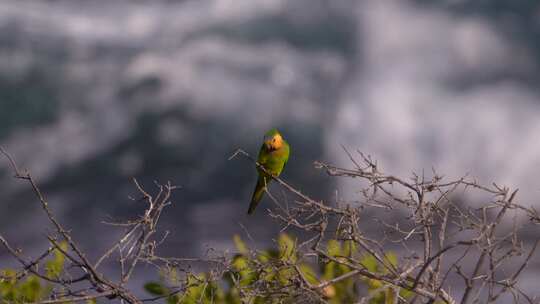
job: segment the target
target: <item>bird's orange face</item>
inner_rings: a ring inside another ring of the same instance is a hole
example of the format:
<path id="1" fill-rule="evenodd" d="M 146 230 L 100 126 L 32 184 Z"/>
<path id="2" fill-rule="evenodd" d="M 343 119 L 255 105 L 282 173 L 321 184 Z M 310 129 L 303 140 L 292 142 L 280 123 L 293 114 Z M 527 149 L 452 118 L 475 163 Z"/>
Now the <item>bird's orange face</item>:
<path id="1" fill-rule="evenodd" d="M 265 144 L 267 148 L 268 149 L 273 151 L 274 150 L 280 149 L 283 145 L 283 139 L 281 135 L 279 134 L 274 134 L 273 136 L 266 139 L 265 140 Z"/>

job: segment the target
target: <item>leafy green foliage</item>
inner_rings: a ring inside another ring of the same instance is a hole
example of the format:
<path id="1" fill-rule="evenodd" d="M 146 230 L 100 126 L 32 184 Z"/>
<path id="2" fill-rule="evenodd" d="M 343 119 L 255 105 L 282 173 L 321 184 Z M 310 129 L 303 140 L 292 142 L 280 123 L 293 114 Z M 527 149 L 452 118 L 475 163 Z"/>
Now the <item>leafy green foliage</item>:
<path id="1" fill-rule="evenodd" d="M 298 298 L 309 295 L 300 288 L 299 284 L 306 284 L 319 295 L 315 297 L 331 303 L 351 303 L 366 295 L 370 297 L 369 304 L 385 304 L 394 303 L 398 292 L 402 298 L 410 298 L 413 293 L 398 289 L 384 282 L 357 275 L 335 280 L 352 271 L 349 261 L 356 261 L 355 267 L 361 267 L 373 273 L 381 275 L 388 273 L 388 267 L 398 267 L 398 257 L 392 253 L 387 253 L 384 259 L 384 265 L 371 255 L 361 255 L 353 241 L 328 240 L 325 253 L 332 259 L 320 258 L 318 270 L 313 263 L 307 263 L 298 251 L 296 240 L 287 234 L 280 234 L 276 242 L 276 248 L 255 252 L 250 250 L 247 244 L 237 235 L 233 239 L 238 252 L 233 258 L 231 266 L 221 279 L 212 279 L 210 274 L 204 273 L 195 275 L 189 274 L 182 280 L 178 280 L 178 275 L 175 271 L 162 275 L 160 281 L 145 284 L 145 290 L 150 294 L 164 299 L 167 304 L 216 303 L 235 304 L 246 303 L 295 303 Z"/>
<path id="2" fill-rule="evenodd" d="M 149 282 L 144 285 L 145 291 L 156 299 L 168 304 L 220 303 L 228 304 L 253 303 L 296 303 L 299 297 L 308 296 L 331 303 L 351 303 L 366 295 L 370 297 L 369 304 L 394 304 L 397 294 L 404 298 L 410 298 L 412 293 L 403 289 L 399 289 L 382 281 L 358 275 L 345 276 L 359 267 L 377 275 L 386 275 L 389 268 L 398 266 L 399 261 L 396 255 L 390 252 L 382 258 L 360 253 L 352 241 L 329 240 L 326 244 L 325 255 L 320 257 L 317 263 L 308 263 L 298 250 L 297 240 L 286 234 L 280 234 L 276 241 L 276 248 L 254 252 L 238 235 L 233 238 L 238 252 L 233 258 L 229 269 L 218 276 L 213 273 L 186 274 L 182 276 L 174 267 L 161 272 L 159 281 Z M 0 303 L 23 303 L 34 302 L 49 298 L 52 291 L 52 283 L 35 275 L 18 272 L 10 269 L 0 270 Z M 62 252 L 67 250 L 67 244 L 61 244 L 60 249 L 53 250 L 51 258 L 43 263 L 46 279 L 60 279 L 64 268 L 65 257 Z"/>
<path id="3" fill-rule="evenodd" d="M 185 304 L 206 303 L 225 303 L 225 295 L 222 290 L 217 287 L 216 283 L 209 279 L 205 273 L 195 275 L 191 274 L 182 280 L 175 269 L 168 269 L 167 271 L 163 271 L 160 275 L 161 278 L 159 282 L 148 282 L 143 286 L 146 291 L 157 299 L 162 298 L 168 304 L 181 303 Z M 175 289 L 167 286 L 177 286 L 182 285 L 183 289 Z"/>
<path id="4" fill-rule="evenodd" d="M 52 285 L 45 280 L 33 274 L 24 276 L 12 269 L 7 269 L 3 270 L 0 270 L 0 303 L 27 303 L 36 302 L 48 298 L 52 290 Z M 53 258 L 45 262 L 46 277 L 50 279 L 58 279 L 64 268 L 64 264 L 65 258 L 62 252 L 57 249 L 53 249 Z M 67 250 L 67 244 L 63 242 L 60 246 L 63 250 Z"/>

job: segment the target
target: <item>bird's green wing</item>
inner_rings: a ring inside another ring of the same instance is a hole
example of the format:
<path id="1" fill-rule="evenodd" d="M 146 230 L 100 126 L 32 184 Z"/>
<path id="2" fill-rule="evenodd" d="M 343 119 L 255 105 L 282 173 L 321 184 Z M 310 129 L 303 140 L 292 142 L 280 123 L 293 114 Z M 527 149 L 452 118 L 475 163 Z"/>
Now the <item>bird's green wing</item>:
<path id="1" fill-rule="evenodd" d="M 271 162 L 271 158 L 272 158 L 270 151 L 268 150 L 264 144 L 263 144 L 260 149 L 257 161 L 261 166 L 268 170 L 269 170 L 268 165 L 269 167 L 269 162 Z M 264 171 L 259 168 L 257 168 L 259 173 L 264 175 Z"/>
<path id="2" fill-rule="evenodd" d="M 285 141 L 284 142 L 284 147 L 285 151 L 284 155 L 284 159 L 283 168 L 286 165 L 289 159 L 290 153 L 290 148 L 289 144 Z"/>
<path id="3" fill-rule="evenodd" d="M 259 153 L 257 162 L 264 167 L 267 172 L 273 174 L 271 175 L 279 176 L 284 166 L 287 162 L 289 157 L 290 151 L 289 145 L 287 143 L 280 149 L 272 152 L 266 149 L 264 143 Z M 248 214 L 252 214 L 262 198 L 266 188 L 271 179 L 269 175 L 262 170 L 258 168 L 259 174 L 258 179 L 251 201 L 248 211 Z"/>
<path id="4" fill-rule="evenodd" d="M 252 214 L 260 201 L 264 193 L 267 183 L 271 180 L 269 176 L 264 171 L 257 167 L 258 173 L 258 178 L 256 186 L 254 191 L 252 197 L 248 211 L 248 214 Z M 257 162 L 266 169 L 271 156 L 270 152 L 267 150 L 265 145 L 263 144 L 260 149 L 258 157 Z"/>

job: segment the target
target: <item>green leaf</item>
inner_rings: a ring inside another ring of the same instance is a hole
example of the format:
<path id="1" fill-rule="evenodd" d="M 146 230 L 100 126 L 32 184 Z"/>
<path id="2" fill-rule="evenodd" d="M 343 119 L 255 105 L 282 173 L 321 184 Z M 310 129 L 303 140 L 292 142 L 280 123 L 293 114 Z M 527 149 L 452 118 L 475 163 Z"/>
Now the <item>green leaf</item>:
<path id="1" fill-rule="evenodd" d="M 160 296 L 164 295 L 168 293 L 168 289 L 160 283 L 158 282 L 149 282 L 144 285 L 144 289 L 149 293 L 153 295 Z"/>
<path id="2" fill-rule="evenodd" d="M 333 257 L 341 256 L 342 255 L 341 250 L 341 245 L 339 241 L 332 239 L 328 241 L 327 246 L 327 254 Z"/>
<path id="3" fill-rule="evenodd" d="M 395 289 L 391 287 L 389 287 L 386 289 L 385 296 L 385 304 L 392 304 L 396 303 L 396 295 L 397 293 Z"/>
<path id="4" fill-rule="evenodd" d="M 406 298 L 404 299 L 409 299 L 413 297 L 415 294 L 415 293 L 409 290 L 402 288 L 401 288 L 399 293 L 401 297 Z"/>
<path id="5" fill-rule="evenodd" d="M 368 271 L 373 272 L 377 272 L 378 264 L 377 260 L 371 255 L 365 255 L 360 261 L 360 262 Z"/>
<path id="6" fill-rule="evenodd" d="M 316 275 L 315 271 L 309 266 L 305 264 L 301 264 L 299 267 L 301 272 L 306 280 L 311 284 L 318 284 L 319 282 Z"/>
<path id="7" fill-rule="evenodd" d="M 280 252 L 277 250 L 273 249 L 269 249 L 262 252 L 257 256 L 257 258 L 260 262 L 265 263 L 269 262 L 272 259 L 276 259 L 280 257 Z"/>
<path id="8" fill-rule="evenodd" d="M 350 257 L 354 256 L 357 252 L 357 247 L 356 243 L 353 242 L 355 241 L 347 240 L 349 241 L 345 241 L 343 245 L 343 255 L 349 257 Z"/>
<path id="9" fill-rule="evenodd" d="M 283 285 L 287 285 L 291 283 L 291 279 L 295 276 L 296 272 L 291 267 L 287 267 L 287 268 L 280 269 L 278 272 L 278 278 L 279 282 Z"/>
<path id="10" fill-rule="evenodd" d="M 232 266 L 233 266 L 235 270 L 240 271 L 244 270 L 249 268 L 249 263 L 248 259 L 244 256 L 240 255 L 238 255 L 233 258 Z"/>
<path id="11" fill-rule="evenodd" d="M 322 276 L 324 280 L 330 280 L 336 276 L 334 272 L 335 266 L 335 262 L 329 262 L 325 264 L 324 264 Z"/>
<path id="12" fill-rule="evenodd" d="M 378 280 L 372 279 L 368 279 L 368 289 L 371 290 L 376 290 L 382 287 L 383 286 L 383 282 Z"/>
<path id="13" fill-rule="evenodd" d="M 57 248 L 53 249 L 54 256 L 51 260 L 47 261 L 45 266 L 46 270 L 46 274 L 48 278 L 55 279 L 59 278 L 62 272 L 64 267 L 65 257 L 62 251 L 66 252 L 68 247 L 68 243 L 64 241 L 59 244 L 60 250 Z"/>
<path id="14" fill-rule="evenodd" d="M 179 299 L 178 295 L 174 295 L 167 297 L 167 301 L 166 299 L 167 304 L 175 304 L 180 302 L 180 297 Z"/>
<path id="15" fill-rule="evenodd" d="M 30 276 L 20 287 L 21 292 L 21 296 L 24 302 L 35 302 L 39 300 L 40 296 L 41 289 L 41 285 L 39 279 L 35 276 Z"/>
<path id="16" fill-rule="evenodd" d="M 247 246 L 245 243 L 238 234 L 236 234 L 233 236 L 233 240 L 234 242 L 236 247 L 240 254 L 247 255 L 249 251 Z"/>
<path id="17" fill-rule="evenodd" d="M 283 233 L 279 235 L 278 242 L 280 253 L 281 260 L 285 261 L 289 260 L 294 262 L 295 260 L 296 262 L 295 245 L 295 241 L 285 233 Z"/>
<path id="18" fill-rule="evenodd" d="M 398 263 L 398 259 L 395 253 L 391 252 L 387 252 L 389 253 L 386 253 L 386 258 L 387 260 L 392 266 L 397 267 Z"/>

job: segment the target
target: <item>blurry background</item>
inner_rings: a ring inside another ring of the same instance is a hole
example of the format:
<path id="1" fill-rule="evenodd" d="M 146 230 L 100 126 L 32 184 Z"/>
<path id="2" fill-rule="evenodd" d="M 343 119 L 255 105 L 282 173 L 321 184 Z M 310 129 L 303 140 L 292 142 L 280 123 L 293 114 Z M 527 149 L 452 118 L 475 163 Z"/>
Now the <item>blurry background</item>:
<path id="1" fill-rule="evenodd" d="M 243 159 L 226 160 L 239 147 L 256 154 L 266 129 L 278 127 L 292 146 L 292 155 L 283 177 L 312 196 L 333 201 L 336 189 L 343 200 L 352 201 L 358 198 L 354 187 L 313 168 L 313 161 L 321 160 L 342 166 L 352 166 L 340 145 L 374 155 L 383 170 L 405 176 L 433 168 L 450 178 L 469 173 L 484 183 L 496 182 L 520 187 L 521 203 L 534 206 L 540 193 L 540 92 L 538 88 L 540 56 L 540 4 L 535 0 L 449 0 L 445 1 L 337 0 L 103 1 L 70 0 L 42 1 L 5 0 L 0 2 L 0 144 L 36 177 L 60 218 L 91 253 L 96 254 L 117 237 L 100 221 L 127 218 L 144 207 L 127 197 L 137 194 L 129 178 L 136 177 L 150 190 L 154 180 L 182 185 L 161 224 L 170 231 L 164 255 L 190 256 L 202 254 L 207 248 L 230 249 L 232 234 L 243 233 L 243 224 L 256 240 L 268 240 L 280 228 L 267 217 L 263 206 L 253 218 L 245 215 L 256 177 L 253 165 Z M 19 246 L 32 251 L 45 247 L 43 226 L 47 223 L 27 184 L 12 179 L 6 160 L 0 159 L 0 231 Z M 5 252 L 0 250 L 0 264 L 11 264 Z M 272 204 L 266 199 L 261 206 Z"/>

